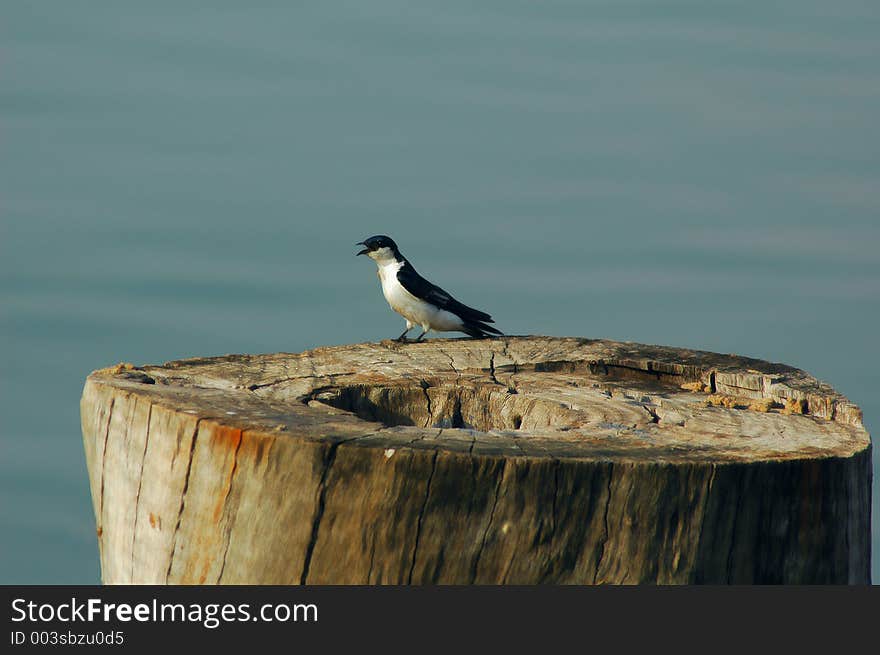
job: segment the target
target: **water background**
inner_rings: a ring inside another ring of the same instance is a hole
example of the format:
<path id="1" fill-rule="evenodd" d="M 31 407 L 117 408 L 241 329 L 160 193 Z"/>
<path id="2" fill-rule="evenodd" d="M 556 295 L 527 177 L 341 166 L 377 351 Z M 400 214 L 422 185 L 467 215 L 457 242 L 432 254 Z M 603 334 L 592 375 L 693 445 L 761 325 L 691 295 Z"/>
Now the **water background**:
<path id="1" fill-rule="evenodd" d="M 874 0 L 753 2 L 659 1 L 327 2 L 39 2 L 5 0 L 0 11 L 0 583 L 93 583 L 99 580 L 96 539 L 79 426 L 78 399 L 88 372 L 117 362 L 156 363 L 188 356 L 285 351 L 398 336 L 403 322 L 384 305 L 372 263 L 355 257 L 355 242 L 375 233 L 390 233 L 421 272 L 468 303 L 490 311 L 506 333 L 603 337 L 743 354 L 797 365 L 831 384 L 863 408 L 867 429 L 880 434 L 880 384 L 877 335 L 880 322 L 880 5 Z M 880 539 L 875 492 L 873 579 L 880 580 Z"/>

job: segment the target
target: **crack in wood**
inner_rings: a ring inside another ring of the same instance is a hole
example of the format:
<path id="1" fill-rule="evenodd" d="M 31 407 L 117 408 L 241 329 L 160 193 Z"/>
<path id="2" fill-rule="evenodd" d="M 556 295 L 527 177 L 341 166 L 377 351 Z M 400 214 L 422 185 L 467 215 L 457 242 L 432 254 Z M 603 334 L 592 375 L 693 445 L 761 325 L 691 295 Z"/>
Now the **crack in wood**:
<path id="1" fill-rule="evenodd" d="M 427 480 L 426 485 L 425 496 L 417 518 L 415 539 L 407 584 L 412 584 L 412 580 L 417 559 L 417 555 L 421 536 L 422 523 L 429 499 L 431 486 L 436 470 L 436 465 L 439 451 L 435 450 L 432 457 L 431 464 L 431 471 Z"/>
<path id="2" fill-rule="evenodd" d="M 471 569 L 470 584 L 475 584 L 478 573 L 478 568 L 487 540 L 488 533 L 492 525 L 498 501 L 500 489 L 507 469 L 507 464 L 508 460 L 504 459 L 500 472 L 499 472 L 494 494 L 493 502 L 487 522 L 480 541 L 480 545 L 474 558 Z"/>
<path id="3" fill-rule="evenodd" d="M 703 547 L 703 537 L 707 522 L 707 510 L 710 500 L 718 465 L 713 463 L 710 467 L 710 472 L 702 496 L 702 509 L 700 519 L 700 526 L 695 543 L 694 553 L 698 553 L 700 548 Z M 702 575 L 702 572 L 696 567 L 691 573 L 687 583 L 691 585 L 702 581 L 695 579 L 695 575 Z"/>
<path id="4" fill-rule="evenodd" d="M 500 383 L 496 377 L 495 366 L 495 352 L 493 351 L 490 358 L 489 365 L 489 376 L 493 383 L 500 386 L 505 386 Z"/>
<path id="5" fill-rule="evenodd" d="M 144 464 L 146 460 L 146 455 L 149 442 L 151 417 L 153 406 L 151 402 L 148 408 L 145 432 L 144 445 L 141 460 L 140 470 L 138 478 L 138 484 L 135 498 L 134 515 L 131 543 L 131 556 L 130 581 L 135 580 L 135 551 L 139 513 L 139 503 L 143 480 Z"/>
<path id="6" fill-rule="evenodd" d="M 425 397 L 426 401 L 426 408 L 427 416 L 423 427 L 426 428 L 431 425 L 432 413 L 432 403 L 431 398 L 427 390 L 432 386 L 425 380 L 421 380 L 420 385 Z"/>
<path id="7" fill-rule="evenodd" d="M 730 538 L 730 542 L 726 565 L 726 584 L 732 584 L 732 576 L 734 558 L 734 554 L 736 542 L 736 533 L 738 518 L 741 510 L 742 496 L 741 486 L 745 481 L 745 473 L 737 472 L 738 483 L 735 486 L 737 497 L 733 514 Z"/>
<path id="8" fill-rule="evenodd" d="M 238 439 L 233 454 L 233 461 L 229 477 L 229 482 L 223 500 L 223 512 L 221 520 L 225 520 L 224 531 L 225 543 L 222 557 L 220 570 L 217 578 L 217 584 L 221 583 L 227 560 L 228 553 L 231 541 L 231 537 L 234 521 L 235 513 L 228 512 L 227 503 L 232 490 L 238 465 L 238 457 L 241 446 L 244 439 L 244 430 L 238 430 Z"/>
<path id="9" fill-rule="evenodd" d="M 458 381 L 461 379 L 462 375 L 461 371 L 455 366 L 455 362 L 453 356 L 443 349 L 438 347 L 438 352 L 445 356 L 449 359 L 450 367 L 456 375 Z"/>
<path id="10" fill-rule="evenodd" d="M 342 442 L 336 442 L 329 445 L 324 460 L 322 473 L 318 487 L 318 494 L 315 511 L 312 521 L 312 527 L 310 539 L 307 545 L 305 554 L 303 567 L 300 579 L 300 585 L 306 585 L 314 549 L 317 542 L 320 524 L 325 508 L 325 499 L 327 484 L 326 484 L 329 471 L 335 459 L 338 448 Z"/>
<path id="11" fill-rule="evenodd" d="M 552 501 L 551 512 L 552 526 L 550 538 L 549 540 L 551 549 L 552 551 L 553 542 L 555 538 L 558 525 L 558 505 L 557 507 L 560 484 L 560 479 L 561 463 L 557 458 L 553 458 L 555 463 L 554 466 L 554 491 Z"/>
<path id="12" fill-rule="evenodd" d="M 644 404 L 642 406 L 648 413 L 651 417 L 651 422 L 659 424 L 661 419 L 657 412 L 652 408 L 648 405 Z"/>
<path id="13" fill-rule="evenodd" d="M 602 539 L 600 543 L 595 573 L 593 577 L 593 585 L 598 583 L 600 571 L 605 555 L 606 546 L 610 536 L 609 514 L 609 510 L 612 498 L 612 486 L 614 470 L 614 465 L 609 463 L 608 466 L 608 480 L 606 490 L 607 495 L 606 500 L 603 517 L 603 522 L 604 530 Z"/>
<path id="14" fill-rule="evenodd" d="M 110 426 L 115 403 L 115 396 L 111 398 L 103 442 L 101 466 L 101 481 L 98 508 L 98 519 L 99 523 L 103 524 L 103 507 L 105 483 L 106 459 L 106 453 L 110 430 Z M 101 525 L 98 525 L 100 542 L 102 535 Z"/>
<path id="15" fill-rule="evenodd" d="M 509 350 L 509 342 L 506 338 L 501 340 L 502 348 L 502 354 L 508 359 L 513 361 L 513 372 L 515 375 L 517 364 L 516 359 L 510 355 Z"/>
<path id="16" fill-rule="evenodd" d="M 368 571 L 367 571 L 365 584 L 372 584 L 372 573 L 374 566 L 375 545 L 376 539 L 375 532 L 372 537 L 370 550 Z"/>
<path id="17" fill-rule="evenodd" d="M 171 572 L 177 545 L 177 539 L 185 506 L 185 502 L 187 494 L 196 445 L 199 428 L 202 419 L 198 419 L 194 428 L 191 440 L 189 458 L 186 469 L 180 503 L 178 510 L 176 522 L 172 537 L 168 565 L 165 576 L 165 580 L 167 585 Z"/>
<path id="18" fill-rule="evenodd" d="M 356 376 L 356 371 L 345 371 L 338 373 L 330 373 L 322 375 L 315 374 L 307 375 L 290 376 L 273 380 L 265 383 L 255 383 L 244 387 L 249 391 L 256 391 L 289 382 L 312 380 L 328 380 L 332 382 L 335 378 Z M 334 387 L 333 383 L 323 386 L 324 389 L 330 389 Z"/>

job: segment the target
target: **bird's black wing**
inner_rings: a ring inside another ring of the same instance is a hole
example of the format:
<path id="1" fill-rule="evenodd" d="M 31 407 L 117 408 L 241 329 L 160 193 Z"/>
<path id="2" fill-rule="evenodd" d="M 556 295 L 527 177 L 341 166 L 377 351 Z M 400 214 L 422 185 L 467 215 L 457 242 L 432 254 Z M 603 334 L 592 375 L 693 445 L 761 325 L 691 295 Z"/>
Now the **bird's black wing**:
<path id="1" fill-rule="evenodd" d="M 465 305 L 454 299 L 449 293 L 425 279 L 415 270 L 409 262 L 405 260 L 403 266 L 397 271 L 397 278 L 401 285 L 413 296 L 423 299 L 440 308 L 451 312 L 461 317 L 464 321 L 490 323 L 494 322 L 490 315 Z"/>

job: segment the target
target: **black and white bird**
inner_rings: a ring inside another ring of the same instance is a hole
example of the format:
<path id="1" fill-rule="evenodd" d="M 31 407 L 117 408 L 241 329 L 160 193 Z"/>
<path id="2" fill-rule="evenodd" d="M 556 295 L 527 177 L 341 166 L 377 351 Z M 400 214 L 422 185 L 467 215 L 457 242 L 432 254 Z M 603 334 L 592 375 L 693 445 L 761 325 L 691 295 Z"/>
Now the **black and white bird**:
<path id="1" fill-rule="evenodd" d="M 421 341 L 429 331 L 460 331 L 477 338 L 502 335 L 502 332 L 487 324 L 494 322 L 490 315 L 462 304 L 445 291 L 422 277 L 402 254 L 393 240 L 385 235 L 376 235 L 356 244 L 366 246 L 356 255 L 366 255 L 376 262 L 384 296 L 392 309 L 404 317 L 406 321 L 406 330 L 398 337 L 397 341 L 405 341 L 407 333 L 417 324 L 423 331 L 415 341 Z"/>

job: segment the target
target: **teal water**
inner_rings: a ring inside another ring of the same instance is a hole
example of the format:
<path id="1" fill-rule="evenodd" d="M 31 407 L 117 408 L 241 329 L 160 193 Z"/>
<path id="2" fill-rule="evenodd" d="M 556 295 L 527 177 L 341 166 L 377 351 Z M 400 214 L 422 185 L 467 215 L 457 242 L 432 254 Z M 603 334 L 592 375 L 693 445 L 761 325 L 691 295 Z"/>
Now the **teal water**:
<path id="1" fill-rule="evenodd" d="M 96 540 L 79 428 L 78 397 L 89 370 L 121 361 L 152 363 L 188 356 L 297 350 L 397 336 L 403 325 L 382 300 L 371 262 L 355 258 L 355 242 L 375 233 L 391 234 L 424 275 L 493 315 L 504 332 L 601 337 L 739 353 L 794 364 L 829 382 L 863 408 L 868 430 L 880 431 L 877 329 L 880 319 L 880 6 L 875 1 L 681 2 L 628 1 L 466 2 L 209 3 L 72 3 L 5 0 L 0 18 L 0 583 L 92 583 L 99 580 Z M 873 579 L 880 580 L 880 535 L 875 518 Z"/>

